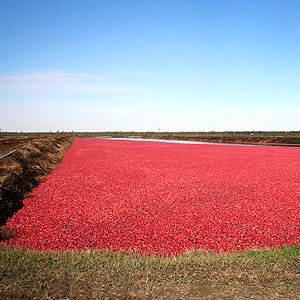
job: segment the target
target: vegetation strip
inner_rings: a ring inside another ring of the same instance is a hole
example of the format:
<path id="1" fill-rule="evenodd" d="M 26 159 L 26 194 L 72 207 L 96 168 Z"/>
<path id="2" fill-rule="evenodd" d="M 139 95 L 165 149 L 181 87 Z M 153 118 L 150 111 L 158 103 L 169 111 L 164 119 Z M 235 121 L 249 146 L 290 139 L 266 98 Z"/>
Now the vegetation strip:
<path id="1" fill-rule="evenodd" d="M 178 257 L 166 258 L 151 256 L 142 256 L 135 253 L 130 253 L 103 251 L 66 252 L 56 253 L 25 250 L 9 247 L 0 247 L 0 299 L 196 299 L 240 299 L 298 299 L 300 295 L 299 283 L 300 279 L 300 246 L 295 245 L 268 250 L 249 250 L 245 252 L 215 254 L 201 250 L 184 253 Z"/>

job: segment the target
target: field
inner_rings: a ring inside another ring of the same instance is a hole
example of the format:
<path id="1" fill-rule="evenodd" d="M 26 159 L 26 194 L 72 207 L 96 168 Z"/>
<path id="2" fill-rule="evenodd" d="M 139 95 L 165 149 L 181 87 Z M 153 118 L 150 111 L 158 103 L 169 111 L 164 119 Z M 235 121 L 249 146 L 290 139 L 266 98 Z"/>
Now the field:
<path id="1" fill-rule="evenodd" d="M 196 297 L 200 299 L 226 298 L 231 299 L 290 299 L 299 297 L 299 279 L 300 203 L 300 169 L 299 148 L 209 145 L 191 145 L 145 142 L 121 141 L 83 138 L 74 140 L 72 147 L 67 151 L 61 164 L 22 202 L 26 205 L 5 223 L 14 234 L 2 243 L 0 268 L 2 276 L 0 287 L 3 297 L 20 298 L 25 289 L 28 298 L 102 298 L 115 299 L 180 298 Z M 258 248 L 278 247 L 273 250 L 251 250 L 244 252 L 235 252 L 253 247 Z M 54 250 L 59 252 L 49 253 L 34 250 Z M 22 250 L 15 246 L 29 248 L 33 250 Z M 76 253 L 69 250 L 86 250 Z"/>

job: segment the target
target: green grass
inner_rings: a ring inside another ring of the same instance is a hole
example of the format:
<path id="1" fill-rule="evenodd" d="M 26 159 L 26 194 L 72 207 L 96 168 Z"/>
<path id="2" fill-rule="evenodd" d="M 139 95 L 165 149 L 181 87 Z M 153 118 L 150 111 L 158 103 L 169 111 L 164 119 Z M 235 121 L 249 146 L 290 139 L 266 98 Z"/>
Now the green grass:
<path id="1" fill-rule="evenodd" d="M 105 251 L 55 252 L 46 252 L 27 250 L 10 247 L 0 247 L 0 299 L 7 299 L 171 299 L 300 299 L 300 245 L 295 245 L 269 250 L 252 250 L 234 253 L 214 253 L 199 250 L 185 253 L 180 256 L 165 258 L 139 255 L 135 253 L 129 253 Z"/>

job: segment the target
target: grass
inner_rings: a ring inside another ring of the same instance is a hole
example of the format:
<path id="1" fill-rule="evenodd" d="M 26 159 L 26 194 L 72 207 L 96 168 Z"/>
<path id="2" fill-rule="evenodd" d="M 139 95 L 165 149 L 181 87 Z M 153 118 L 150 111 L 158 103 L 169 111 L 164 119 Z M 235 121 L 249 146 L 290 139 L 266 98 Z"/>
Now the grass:
<path id="1" fill-rule="evenodd" d="M 165 257 L 145 256 L 134 253 L 103 251 L 59 252 L 45 252 L 28 250 L 11 247 L 0 247 L 0 299 L 7 299 L 300 299 L 300 244 L 273 249 L 259 250 L 249 250 L 244 252 L 228 253 L 215 253 L 197 250 L 185 253 L 177 257 Z"/>

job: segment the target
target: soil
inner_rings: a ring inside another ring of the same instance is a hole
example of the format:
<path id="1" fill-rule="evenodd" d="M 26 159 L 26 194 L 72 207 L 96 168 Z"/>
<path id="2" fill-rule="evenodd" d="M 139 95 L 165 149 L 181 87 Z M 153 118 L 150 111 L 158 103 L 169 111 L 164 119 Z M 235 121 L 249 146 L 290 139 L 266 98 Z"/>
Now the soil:
<path id="1" fill-rule="evenodd" d="M 40 183 L 44 175 L 50 172 L 56 167 L 63 157 L 64 153 L 70 146 L 73 138 L 70 136 L 47 136 L 49 137 L 13 138 L 0 140 L 0 147 L 3 152 L 7 152 L 17 148 L 17 151 L 10 155 L 0 160 L 0 226 L 5 224 L 8 219 L 13 216 L 15 212 L 23 207 L 22 199 L 29 196 L 30 191 Z M 7 237 L 7 232 L 2 228 L 0 235 L 0 240 Z"/>

